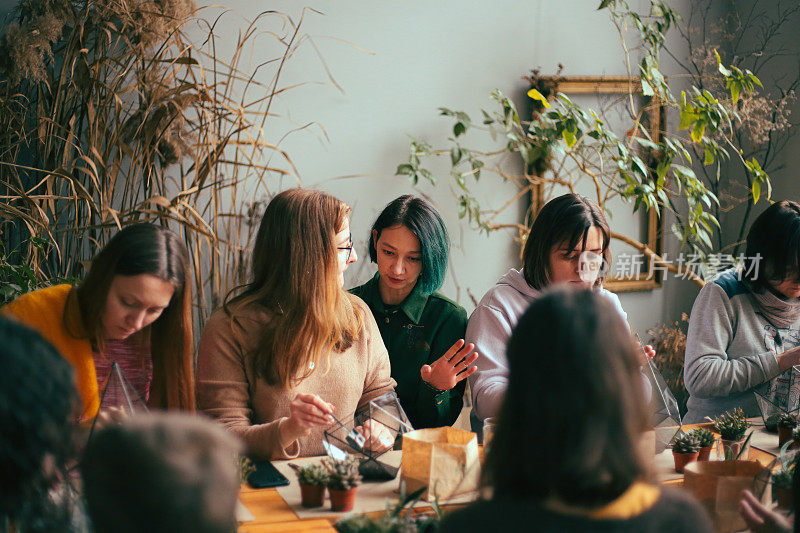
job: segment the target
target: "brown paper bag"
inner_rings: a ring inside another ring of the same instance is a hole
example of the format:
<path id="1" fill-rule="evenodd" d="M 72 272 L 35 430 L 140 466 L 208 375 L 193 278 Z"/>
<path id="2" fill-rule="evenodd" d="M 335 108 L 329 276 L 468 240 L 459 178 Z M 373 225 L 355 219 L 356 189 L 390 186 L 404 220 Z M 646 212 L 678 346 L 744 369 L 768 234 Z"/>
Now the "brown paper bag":
<path id="1" fill-rule="evenodd" d="M 693 462 L 686 466 L 684 476 L 684 485 L 700 502 L 707 510 L 712 518 L 716 531 L 726 532 L 743 530 L 746 526 L 738 511 L 738 507 L 741 491 L 746 488 L 752 489 L 755 477 L 764 467 L 756 461 L 709 461 Z"/>
<path id="2" fill-rule="evenodd" d="M 477 490 L 480 476 L 480 465 L 478 455 L 477 437 L 474 433 L 450 427 L 415 430 L 403 435 L 401 470 L 401 481 L 405 481 L 407 494 L 427 486 L 422 498 L 432 502 L 436 498 L 444 500 Z"/>

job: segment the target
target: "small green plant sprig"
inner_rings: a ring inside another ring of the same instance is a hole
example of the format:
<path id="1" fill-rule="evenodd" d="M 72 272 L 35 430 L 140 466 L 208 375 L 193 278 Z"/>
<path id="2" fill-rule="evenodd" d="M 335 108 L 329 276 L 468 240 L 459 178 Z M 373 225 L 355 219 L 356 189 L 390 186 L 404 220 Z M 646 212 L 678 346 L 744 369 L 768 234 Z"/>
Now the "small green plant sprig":
<path id="1" fill-rule="evenodd" d="M 713 445 L 715 441 L 715 437 L 713 433 L 709 430 L 704 428 L 697 428 L 690 431 L 689 434 L 695 437 L 698 441 L 701 448 L 709 447 Z"/>
<path id="2" fill-rule="evenodd" d="M 240 483 L 245 483 L 250 473 L 256 470 L 256 469 L 252 462 L 248 457 L 244 456 L 238 456 L 237 459 Z"/>
<path id="3" fill-rule="evenodd" d="M 348 456 L 348 458 L 340 461 L 328 458 L 323 459 L 323 464 L 327 472 L 327 479 L 326 484 L 329 489 L 338 490 L 348 490 L 355 487 L 360 483 L 361 479 L 359 471 L 359 461 L 357 457 L 353 456 Z"/>
<path id="4" fill-rule="evenodd" d="M 718 432 L 723 440 L 734 441 L 741 440 L 744 436 L 747 429 L 750 425 L 742 409 L 736 407 L 734 410 L 726 412 L 719 416 L 712 419 L 708 416 L 707 418 L 712 421 L 714 429 Z"/>
<path id="5" fill-rule="evenodd" d="M 317 486 L 326 485 L 329 476 L 328 471 L 325 467 L 320 464 L 312 464 L 305 467 L 290 463 L 289 466 L 295 470 L 299 483 L 305 485 Z"/>
<path id="6" fill-rule="evenodd" d="M 334 526 L 339 533 L 436 533 L 439 529 L 439 523 L 442 517 L 441 510 L 438 504 L 438 499 L 431 503 L 432 512 L 408 512 L 419 500 L 428 487 L 423 487 L 406 496 L 405 483 L 401 481 L 400 492 L 400 498 L 396 505 L 392 508 L 388 502 L 383 516 L 373 517 L 366 515 L 351 514 L 340 519 Z"/>
<path id="7" fill-rule="evenodd" d="M 793 414 L 783 413 L 779 419 L 778 424 L 779 427 L 789 428 L 793 428 L 797 427 L 798 423 L 797 419 Z"/>
<path id="8" fill-rule="evenodd" d="M 699 439 L 690 433 L 677 437 L 672 448 L 674 453 L 685 454 L 690 454 L 698 452 L 700 445 Z"/>
<path id="9" fill-rule="evenodd" d="M 772 483 L 774 487 L 779 488 L 783 488 L 788 490 L 792 489 L 794 473 L 794 465 L 789 466 L 791 467 L 786 468 L 782 468 L 776 472 L 772 474 Z"/>

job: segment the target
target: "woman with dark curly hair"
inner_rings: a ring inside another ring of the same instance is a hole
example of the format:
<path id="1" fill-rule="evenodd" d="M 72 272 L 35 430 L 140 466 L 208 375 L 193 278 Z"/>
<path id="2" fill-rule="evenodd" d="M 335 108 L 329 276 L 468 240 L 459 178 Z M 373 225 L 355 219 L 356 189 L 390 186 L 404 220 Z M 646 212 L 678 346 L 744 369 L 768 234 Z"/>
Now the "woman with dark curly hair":
<path id="1" fill-rule="evenodd" d="M 66 479 L 66 465 L 73 457 L 73 425 L 71 421 L 80 404 L 74 385 L 74 374 L 71 367 L 41 335 L 26 326 L 0 316 L 0 368 L 0 435 L 0 530 L 35 532 L 39 531 L 54 532 L 70 530 L 70 518 L 67 503 L 56 503 L 48 494 L 53 486 Z"/>
<path id="2" fill-rule="evenodd" d="M 2 311 L 35 328 L 72 364 L 76 372 L 77 388 L 83 402 L 81 417 L 86 420 L 94 418 L 100 406 L 100 388 L 110 374 L 113 363 L 117 363 L 139 396 L 152 408 L 194 410 L 192 318 L 187 249 L 178 235 L 166 228 L 150 224 L 136 224 L 126 227 L 113 236 L 93 260 L 86 277 L 76 286 L 64 284 L 38 290 L 24 295 L 4 307 Z"/>

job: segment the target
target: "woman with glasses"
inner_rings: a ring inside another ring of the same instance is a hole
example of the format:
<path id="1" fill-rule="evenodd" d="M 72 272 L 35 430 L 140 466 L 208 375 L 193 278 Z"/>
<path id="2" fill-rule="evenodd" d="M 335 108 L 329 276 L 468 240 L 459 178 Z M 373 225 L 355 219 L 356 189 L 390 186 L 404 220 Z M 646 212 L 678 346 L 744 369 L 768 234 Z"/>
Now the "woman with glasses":
<path id="1" fill-rule="evenodd" d="M 443 221 L 434 208 L 423 199 L 404 194 L 385 207 L 372 227 L 369 247 L 370 259 L 377 264 L 378 271 L 371 280 L 350 291 L 366 301 L 376 320 L 391 360 L 392 377 L 397 381 L 397 395 L 414 428 L 436 427 L 453 425 L 462 408 L 466 378 L 476 370 L 473 364 L 478 357 L 473 345 L 464 343 L 467 318 L 464 308 L 435 291 L 443 284 L 448 258 L 449 238 Z"/>
<path id="2" fill-rule="evenodd" d="M 209 318 L 200 340 L 197 367 L 197 387 L 198 407 L 219 421 L 244 441 L 250 454 L 274 460 L 323 454 L 324 430 L 338 420 L 347 422 L 358 408 L 394 388 L 388 355 L 371 312 L 360 299 L 342 290 L 344 270 L 358 258 L 352 248 L 349 220 L 350 208 L 340 200 L 320 191 L 289 189 L 272 198 L 262 218 L 253 251 L 250 281 Z M 384 444 L 380 431 L 358 428 L 367 439 L 366 447 L 373 447 L 371 437 Z"/>

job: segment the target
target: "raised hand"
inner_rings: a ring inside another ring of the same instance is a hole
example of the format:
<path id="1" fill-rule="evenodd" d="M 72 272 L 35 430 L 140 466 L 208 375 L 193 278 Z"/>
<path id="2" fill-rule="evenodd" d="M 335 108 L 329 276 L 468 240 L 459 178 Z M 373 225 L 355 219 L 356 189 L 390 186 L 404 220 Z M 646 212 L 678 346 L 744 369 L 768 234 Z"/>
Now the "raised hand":
<path id="1" fill-rule="evenodd" d="M 747 524 L 750 531 L 757 533 L 788 533 L 792 531 L 793 527 L 791 522 L 787 517 L 776 511 L 767 508 L 748 490 L 744 490 L 740 501 L 739 508 L 740 514 Z"/>
<path id="2" fill-rule="evenodd" d="M 437 390 L 450 390 L 459 382 L 475 372 L 478 368 L 472 365 L 480 355 L 473 351 L 475 345 L 471 343 L 466 345 L 464 340 L 460 339 L 441 357 L 431 365 L 423 365 L 421 369 L 421 378 Z"/>

